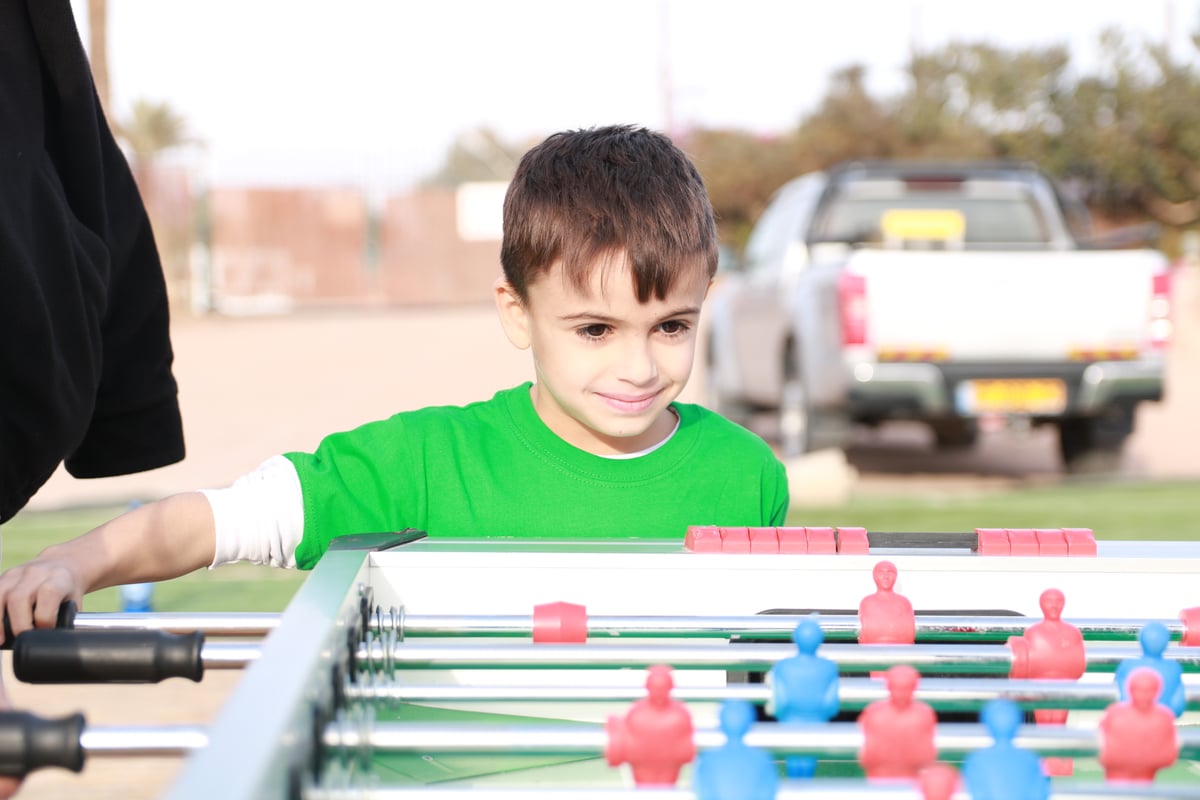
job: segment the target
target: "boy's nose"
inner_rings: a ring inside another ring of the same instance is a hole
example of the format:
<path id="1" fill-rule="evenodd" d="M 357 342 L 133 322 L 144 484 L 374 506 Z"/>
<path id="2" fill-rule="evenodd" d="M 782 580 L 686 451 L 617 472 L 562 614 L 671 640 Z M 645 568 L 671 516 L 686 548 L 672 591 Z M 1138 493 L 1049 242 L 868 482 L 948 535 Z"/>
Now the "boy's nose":
<path id="1" fill-rule="evenodd" d="M 658 368 L 652 345 L 648 342 L 641 340 L 631 340 L 622 350 L 619 374 L 621 378 L 635 385 L 646 385 L 651 383 L 658 377 Z"/>

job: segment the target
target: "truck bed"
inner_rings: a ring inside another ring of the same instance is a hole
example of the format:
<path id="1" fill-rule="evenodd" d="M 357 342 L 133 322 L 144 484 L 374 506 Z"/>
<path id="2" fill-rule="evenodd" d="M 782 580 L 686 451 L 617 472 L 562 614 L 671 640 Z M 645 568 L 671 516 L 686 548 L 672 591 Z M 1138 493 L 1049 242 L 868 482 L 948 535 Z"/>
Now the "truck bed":
<path id="1" fill-rule="evenodd" d="M 1125 353 L 1128 359 L 1145 349 L 1154 275 L 1164 269 L 1164 257 L 1158 251 L 927 251 L 863 249 L 852 254 L 847 269 L 866 278 L 867 337 L 875 352 L 907 360 L 928 352 L 943 360 L 982 362 L 1087 360 L 1088 354 Z"/>

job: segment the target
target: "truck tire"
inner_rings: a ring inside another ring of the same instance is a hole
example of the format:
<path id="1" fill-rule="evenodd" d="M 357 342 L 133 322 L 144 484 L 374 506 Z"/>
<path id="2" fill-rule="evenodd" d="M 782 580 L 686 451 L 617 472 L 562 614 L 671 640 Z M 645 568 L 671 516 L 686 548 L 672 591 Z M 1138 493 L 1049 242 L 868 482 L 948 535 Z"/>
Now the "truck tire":
<path id="1" fill-rule="evenodd" d="M 1058 422 L 1060 456 L 1065 470 L 1072 474 L 1090 474 L 1111 473 L 1119 471 L 1123 445 L 1133 429 L 1133 410 L 1128 407 L 1118 407 L 1107 410 L 1095 417 L 1067 417 Z"/>
<path id="2" fill-rule="evenodd" d="M 975 445 L 978 439 L 978 425 L 976 419 L 964 418 L 949 418 L 931 421 L 929 425 L 934 435 L 935 445 L 938 450 L 959 450 L 971 448 Z"/>

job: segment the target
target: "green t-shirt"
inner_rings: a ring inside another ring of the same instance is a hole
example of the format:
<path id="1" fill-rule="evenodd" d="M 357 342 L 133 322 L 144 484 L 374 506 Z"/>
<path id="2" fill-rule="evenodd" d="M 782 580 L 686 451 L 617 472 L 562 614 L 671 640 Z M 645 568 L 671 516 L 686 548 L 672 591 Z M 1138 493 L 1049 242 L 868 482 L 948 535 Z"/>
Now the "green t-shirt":
<path id="1" fill-rule="evenodd" d="M 295 555 L 300 568 L 314 567 L 332 539 L 346 534 L 422 529 L 432 537 L 546 539 L 683 538 L 689 525 L 782 526 L 789 502 L 785 469 L 761 438 L 698 405 L 674 403 L 681 424 L 661 447 L 631 459 L 612 459 L 587 453 L 563 441 L 543 423 L 532 406 L 529 383 L 497 393 L 491 400 L 460 407 L 432 407 L 400 414 L 325 438 L 314 453 L 287 453 L 298 474 L 303 496 L 304 533 Z"/>

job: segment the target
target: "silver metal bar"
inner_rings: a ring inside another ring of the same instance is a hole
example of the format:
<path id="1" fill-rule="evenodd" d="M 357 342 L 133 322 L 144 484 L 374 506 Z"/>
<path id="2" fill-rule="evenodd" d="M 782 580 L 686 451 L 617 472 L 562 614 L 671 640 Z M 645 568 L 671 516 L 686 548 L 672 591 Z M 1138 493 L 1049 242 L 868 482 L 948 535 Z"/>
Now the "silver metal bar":
<path id="1" fill-rule="evenodd" d="M 252 664 L 260 658 L 262 650 L 261 644 L 257 643 L 222 642 L 210 642 L 206 641 L 201 648 L 201 660 L 205 670 L 224 669 L 242 669 Z"/>
<path id="2" fill-rule="evenodd" d="M 588 616 L 586 633 L 590 639 L 653 638 L 729 638 L 733 636 L 787 641 L 803 615 L 750 615 L 742 616 Z M 270 612 L 87 612 L 76 615 L 74 626 L 81 629 L 146 629 L 177 633 L 203 632 L 209 636 L 263 638 L 278 626 L 281 614 Z M 399 633 L 404 637 L 468 637 L 531 638 L 534 618 L 524 615 L 404 615 Z M 1010 636 L 1019 636 L 1041 619 L 1032 617 L 919 615 L 915 617 L 917 642 L 1003 642 Z M 1135 641 L 1142 627 L 1152 621 L 1164 625 L 1177 642 L 1186 630 L 1180 619 L 1135 620 L 1098 618 L 1065 620 L 1076 626 L 1088 641 Z M 826 615 L 817 617 L 828 642 L 856 642 L 860 631 L 857 615 Z"/>
<path id="3" fill-rule="evenodd" d="M 336 788 L 314 787 L 303 791 L 303 800 L 525 800 L 529 798 L 540 800 L 695 800 L 698 796 L 693 790 L 680 788 L 588 788 L 552 789 L 532 787 L 522 788 L 461 788 L 433 787 L 411 788 L 388 787 Z M 921 800 L 924 796 L 918 787 L 907 784 L 876 783 L 825 778 L 802 781 L 785 781 L 775 793 L 776 800 L 819 800 L 824 797 L 839 800 Z M 1109 798 L 1125 798 L 1141 800 L 1197 800 L 1196 787 L 1161 784 L 1129 785 L 1085 783 L 1073 784 L 1053 784 L 1049 796 L 1053 800 L 1105 800 Z M 951 795 L 952 800 L 969 800 L 969 795 L 961 790 Z"/>
<path id="4" fill-rule="evenodd" d="M 1119 699 L 1115 683 L 1079 683 L 1073 682 L 967 678 L 953 679 L 928 678 L 921 680 L 914 697 L 941 711 L 974 711 L 996 698 L 1008 698 L 1027 709 L 1060 708 L 1075 710 L 1102 710 Z M 637 686 L 484 686 L 444 684 L 412 685 L 399 681 L 390 681 L 382 685 L 348 682 L 345 691 L 348 700 L 422 703 L 435 702 L 632 702 L 646 697 L 645 688 Z M 737 699 L 763 706 L 771 692 L 764 684 L 732 684 L 722 687 L 674 687 L 671 697 L 682 702 L 720 702 Z M 848 710 L 865 708 L 869 703 L 886 698 L 889 694 L 880 681 L 863 678 L 840 678 L 839 683 L 839 701 L 842 708 Z M 1188 686 L 1186 690 L 1188 710 L 1200 710 L 1200 687 Z"/>
<path id="5" fill-rule="evenodd" d="M 257 612 L 135 612 L 88 612 L 76 614 L 74 625 L 76 629 L 135 629 L 156 630 L 178 634 L 202 631 L 208 636 L 239 637 L 265 637 L 278 626 L 281 615 L 277 613 Z"/>
<path id="6" fill-rule="evenodd" d="M 141 757 L 148 756 L 183 756 L 208 745 L 208 733 L 204 727 L 181 725 L 156 727 L 148 726 L 107 726 L 99 728 L 85 728 L 79 738 L 86 757 L 107 756 Z"/>
<path id="7" fill-rule="evenodd" d="M 490 755 L 519 752 L 524 755 L 603 755 L 609 738 L 603 725 L 587 723 L 566 723 L 557 725 L 374 722 L 367 726 L 334 723 L 326 727 L 322 738 L 326 747 L 353 750 L 366 747 L 374 751 L 414 750 L 424 753 Z M 855 759 L 863 744 L 863 735 L 857 723 L 828 723 L 809 726 L 781 723 L 757 723 L 745 734 L 744 744 L 784 755 L 806 755 L 826 759 Z M 1064 726 L 1021 726 L 1013 744 L 1043 756 L 1078 757 L 1096 756 L 1098 748 L 1098 730 Z M 991 735 L 984 725 L 944 723 L 935 728 L 935 745 L 940 758 L 959 758 L 994 743 Z M 1178 728 L 1181 760 L 1200 756 L 1200 729 Z M 716 727 L 695 730 L 693 739 L 698 752 L 719 747 L 726 743 L 725 733 Z"/>
<path id="8" fill-rule="evenodd" d="M 782 659 L 796 654 L 791 645 L 751 644 L 728 646 L 696 645 L 601 645 L 513 644 L 484 646 L 464 643 L 427 644 L 403 643 L 390 648 L 376 641 L 359 645 L 360 663 L 393 663 L 397 669 L 513 668 L 518 669 L 541 669 L 642 668 L 655 664 L 669 664 L 678 669 L 766 670 Z M 1002 645 L 834 645 L 823 646 L 819 653 L 849 671 L 881 671 L 897 664 L 908 664 L 924 672 L 963 675 L 1008 675 L 1012 662 L 1011 650 Z M 1087 647 L 1086 662 L 1088 672 L 1114 672 L 1123 660 L 1141 655 L 1141 651 L 1133 646 L 1102 645 Z M 1200 671 L 1200 648 L 1174 648 L 1164 656 L 1180 664 L 1186 673 Z"/>
<path id="9" fill-rule="evenodd" d="M 290 797 L 297 775 L 311 755 L 314 717 L 333 706 L 335 683 L 330 679 L 345 653 L 347 633 L 360 617 L 360 586 L 368 585 L 368 556 L 364 551 L 330 550 L 295 594 L 279 627 L 262 644 L 261 655 L 250 667 L 209 729 L 209 744 L 188 758 L 165 796 L 169 800 L 260 800 Z"/>
<path id="10" fill-rule="evenodd" d="M 692 616 L 587 616 L 587 638 L 595 640 L 635 638 L 729 638 L 733 636 L 789 641 L 796 626 L 806 615 Z M 403 614 L 400 633 L 404 637 L 532 637 L 533 617 L 520 615 L 417 615 Z M 1003 642 L 1010 636 L 1020 636 L 1041 618 L 1004 616 L 949 616 L 917 615 L 916 620 L 916 641 L 921 642 Z M 1097 641 L 1134 641 L 1145 624 L 1154 621 L 1165 625 L 1177 642 L 1186 630 L 1178 618 L 1155 620 L 1093 619 L 1066 620 L 1080 629 L 1086 639 Z M 828 642 L 857 642 L 860 629 L 857 615 L 822 615 L 816 617 Z"/>

